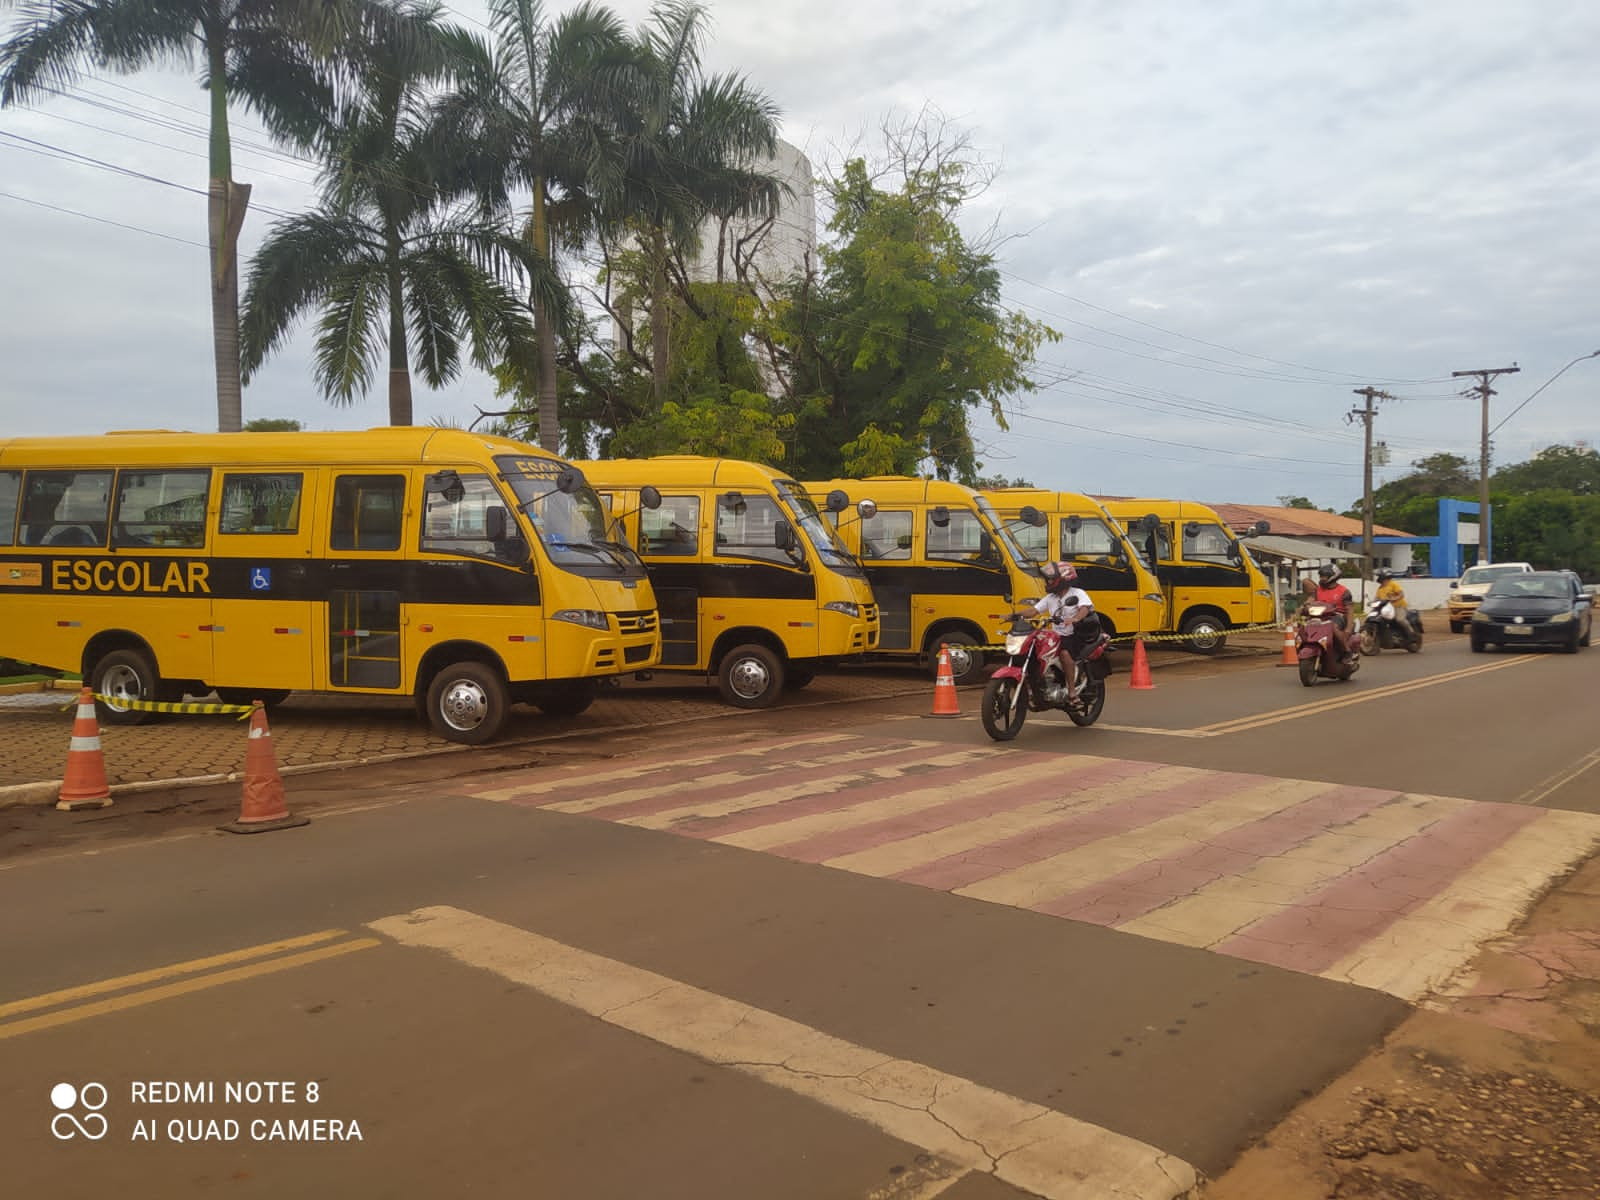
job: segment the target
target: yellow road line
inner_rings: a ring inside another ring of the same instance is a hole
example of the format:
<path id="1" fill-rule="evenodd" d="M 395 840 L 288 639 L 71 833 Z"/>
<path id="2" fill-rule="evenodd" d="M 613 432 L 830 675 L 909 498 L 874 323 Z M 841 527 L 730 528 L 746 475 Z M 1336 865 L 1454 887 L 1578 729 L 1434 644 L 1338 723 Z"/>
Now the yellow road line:
<path id="1" fill-rule="evenodd" d="M 1199 1181 L 1192 1165 L 1133 1138 L 943 1071 L 852 1043 L 780 1015 L 496 921 L 451 907 L 430 907 L 372 922 L 371 928 L 404 944 L 442 951 L 458 961 L 520 984 L 609 1024 L 827 1105 L 957 1166 L 986 1173 L 1045 1200 L 1174 1200 L 1192 1194 Z"/>
<path id="2" fill-rule="evenodd" d="M 1195 731 L 1215 736 L 1245 731 L 1427 688 L 1435 685 L 1482 674 L 1521 666 L 1537 660 L 1532 658 L 1516 658 L 1508 661 L 1477 666 L 1415 680 L 1407 681 L 1326 701 L 1313 702 L 1270 713 L 1244 717 L 1200 727 Z"/>
<path id="3" fill-rule="evenodd" d="M 1536 805 L 1570 783 L 1589 770 L 1600 764 L 1600 747 L 1589 753 L 1572 765 L 1550 776 L 1516 798 L 1513 803 L 1529 805 Z"/>
<path id="4" fill-rule="evenodd" d="M 312 945 L 346 935 L 346 931 L 334 929 L 317 932 L 93 982 L 31 997 L 0 1005 L 0 1019 L 36 1009 L 51 1007 L 111 992 L 129 989 L 172 977 L 206 971 L 232 963 L 265 957 L 285 951 Z"/>
<path id="5" fill-rule="evenodd" d="M 380 945 L 381 941 L 375 938 L 358 938 L 288 956 L 255 963 L 194 978 L 117 996 L 16 1021 L 0 1023 L 0 1040 L 129 1009 L 239 981 L 290 969 Z"/>

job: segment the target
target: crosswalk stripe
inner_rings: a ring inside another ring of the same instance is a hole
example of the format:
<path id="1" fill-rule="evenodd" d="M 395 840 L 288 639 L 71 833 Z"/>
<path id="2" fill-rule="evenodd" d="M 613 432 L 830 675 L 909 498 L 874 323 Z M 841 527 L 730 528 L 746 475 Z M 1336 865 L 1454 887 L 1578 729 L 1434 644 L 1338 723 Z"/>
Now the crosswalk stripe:
<path id="1" fill-rule="evenodd" d="M 491 972 L 622 1029 L 812 1099 L 960 1166 L 992 1174 L 1000 1181 L 1046 1200 L 1179 1200 L 1198 1187 L 1198 1174 L 1188 1163 L 1132 1138 L 940 1070 L 849 1042 L 793 1020 L 652 972 L 458 909 L 436 906 L 372 922 L 371 928 L 403 944 L 442 951 L 462 963 Z"/>
<path id="2" fill-rule="evenodd" d="M 1402 996 L 1419 997 L 1438 988 L 1470 961 L 1482 941 L 1505 931 L 1505 913 L 1526 911 L 1549 886 L 1600 848 L 1600 823 L 1588 814 L 1550 811 L 1515 833 L 1466 872 L 1395 923 L 1378 938 L 1354 950 L 1321 974 Z"/>
<path id="3" fill-rule="evenodd" d="M 1113 814 L 1122 820 L 1122 829 L 1059 853 L 957 889 L 957 894 L 1031 909 L 1075 887 L 1105 878 L 1151 858 L 1171 853 L 1194 839 L 1252 820 L 1331 786 L 1294 780 L 1265 780 L 1241 789 L 1235 780 L 1225 777 L 1188 785 L 1171 798 L 1177 811 L 1146 824 L 1137 805 L 1126 806 Z"/>

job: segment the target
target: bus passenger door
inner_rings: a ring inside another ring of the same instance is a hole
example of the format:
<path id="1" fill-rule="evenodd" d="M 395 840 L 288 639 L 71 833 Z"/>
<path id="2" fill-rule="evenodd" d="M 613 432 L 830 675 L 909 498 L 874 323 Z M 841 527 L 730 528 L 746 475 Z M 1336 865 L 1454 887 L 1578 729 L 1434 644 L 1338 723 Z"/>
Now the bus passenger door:
<path id="1" fill-rule="evenodd" d="M 406 475 L 398 471 L 391 473 L 338 473 L 333 476 L 327 544 L 328 584 L 325 596 L 326 661 L 329 689 L 399 689 L 403 684 L 401 585 L 409 565 L 403 551 L 406 510 Z"/>
<path id="2" fill-rule="evenodd" d="M 295 690 L 317 688 L 315 603 L 321 571 L 313 556 L 316 473 L 275 470 L 223 470 L 212 573 L 212 673 L 209 681 L 218 687 Z"/>
<path id="3" fill-rule="evenodd" d="M 657 602 L 662 640 L 661 667 L 694 667 L 709 658 L 709 647 L 701 654 L 699 609 L 704 574 L 712 568 L 703 561 L 699 495 L 663 495 L 658 509 L 640 509 L 640 553 L 646 565 Z"/>
<path id="4" fill-rule="evenodd" d="M 887 510 L 880 508 L 872 517 L 862 517 L 859 523 L 860 556 L 880 612 L 879 650 L 908 650 L 913 648 L 912 598 L 915 587 L 912 576 L 924 574 L 912 568 L 914 516 L 912 510 Z"/>

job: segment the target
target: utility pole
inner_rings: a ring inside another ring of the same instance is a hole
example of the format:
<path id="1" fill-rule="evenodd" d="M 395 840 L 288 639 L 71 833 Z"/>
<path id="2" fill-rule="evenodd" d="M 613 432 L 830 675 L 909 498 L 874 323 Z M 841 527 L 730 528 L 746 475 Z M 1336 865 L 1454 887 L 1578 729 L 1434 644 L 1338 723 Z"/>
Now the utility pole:
<path id="1" fill-rule="evenodd" d="M 1379 400 L 1395 400 L 1394 396 L 1385 391 L 1370 386 L 1353 390 L 1354 394 L 1365 396 L 1365 407 L 1352 409 L 1347 415 L 1347 422 L 1361 420 L 1364 426 L 1365 442 L 1363 488 L 1363 520 L 1362 553 L 1365 560 L 1364 571 L 1371 566 L 1374 552 L 1373 531 L 1373 486 L 1372 482 L 1374 401 Z M 1363 578 L 1363 600 L 1365 593 L 1365 572 Z"/>
<path id="2" fill-rule="evenodd" d="M 1508 368 L 1451 372 L 1453 377 L 1476 377 L 1479 381 L 1477 385 L 1467 389 L 1462 395 L 1480 394 L 1482 404 L 1482 429 L 1480 453 L 1479 524 L 1479 548 L 1477 562 L 1482 565 L 1491 562 L 1489 488 L 1489 398 L 1496 393 L 1488 381 L 1497 375 L 1520 372 L 1520 368 L 1515 364 Z"/>

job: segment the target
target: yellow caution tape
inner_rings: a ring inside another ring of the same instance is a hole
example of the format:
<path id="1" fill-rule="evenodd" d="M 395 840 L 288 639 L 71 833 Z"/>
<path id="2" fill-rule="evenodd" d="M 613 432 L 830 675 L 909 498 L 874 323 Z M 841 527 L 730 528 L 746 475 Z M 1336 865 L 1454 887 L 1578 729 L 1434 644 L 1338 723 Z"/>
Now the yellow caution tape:
<path id="1" fill-rule="evenodd" d="M 253 705 L 246 706 L 217 703 L 189 702 L 156 702 L 93 694 L 93 698 L 114 709 L 166 713 L 239 714 L 239 719 L 243 720 L 255 710 Z M 61 710 L 66 711 L 77 706 L 79 699 L 75 698 Z"/>
<path id="2" fill-rule="evenodd" d="M 1128 643 L 1138 640 L 1146 642 L 1166 642 L 1189 643 L 1207 635 L 1175 633 L 1166 634 L 1148 633 L 1142 634 L 1132 633 L 1116 634 L 1110 639 L 1113 644 Z M 1284 626 L 1275 622 L 1240 626 L 1231 626 L 1215 631 L 1212 637 L 1226 637 L 1233 634 L 1269 630 L 1282 633 Z M 1001 643 L 976 647 L 985 651 L 1003 651 L 1005 645 Z"/>

